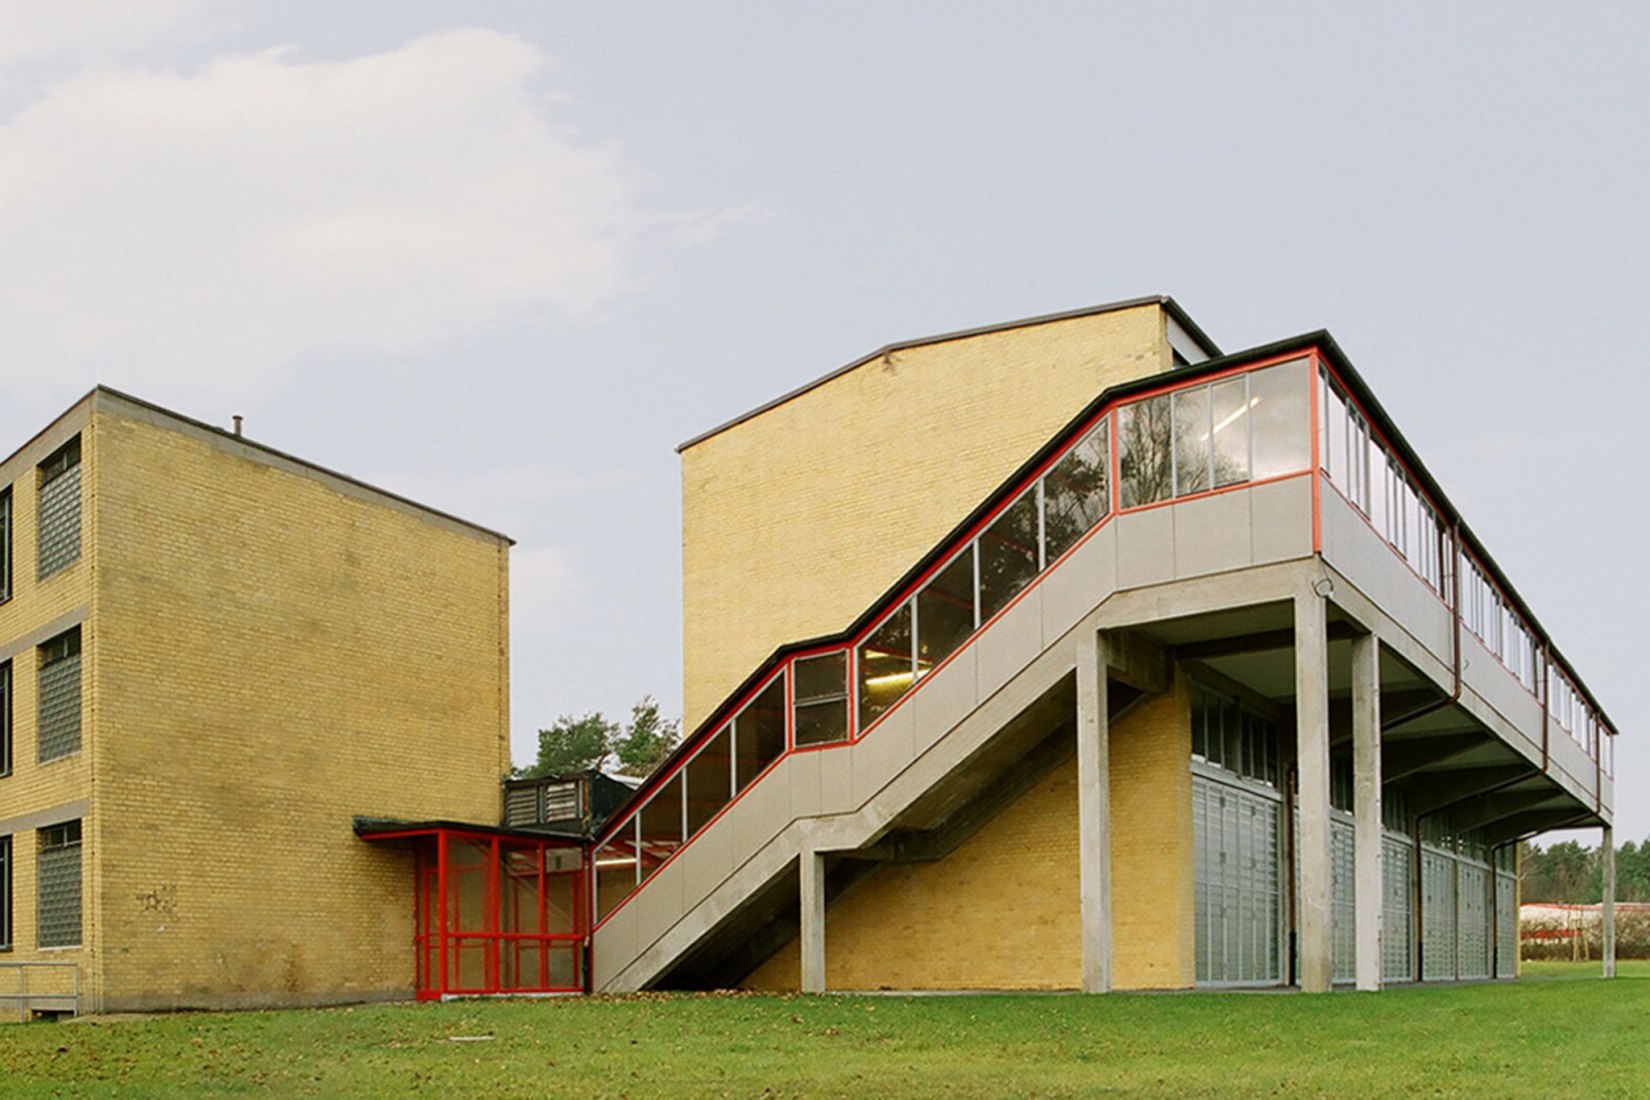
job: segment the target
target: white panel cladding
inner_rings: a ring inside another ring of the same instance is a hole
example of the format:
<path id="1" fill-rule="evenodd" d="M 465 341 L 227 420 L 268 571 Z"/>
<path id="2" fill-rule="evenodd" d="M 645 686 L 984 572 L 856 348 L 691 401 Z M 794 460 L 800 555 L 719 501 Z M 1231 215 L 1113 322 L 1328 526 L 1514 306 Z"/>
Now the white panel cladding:
<path id="1" fill-rule="evenodd" d="M 1311 479 L 1308 475 L 1257 486 L 1245 491 L 1251 506 L 1251 560 L 1256 565 L 1305 557 L 1312 554 Z"/>
<path id="2" fill-rule="evenodd" d="M 1414 860 L 1414 844 L 1412 839 L 1401 834 L 1388 831 L 1383 836 L 1382 878 L 1383 882 L 1383 902 L 1382 977 L 1388 981 L 1410 981 L 1415 978 L 1413 951 L 1416 937 L 1414 905 L 1415 895 Z"/>
<path id="3" fill-rule="evenodd" d="M 1171 509 L 1174 521 L 1174 566 L 1176 579 L 1180 579 L 1248 567 L 1252 562 L 1251 516 L 1248 489 L 1235 489 L 1205 497 L 1176 503 Z"/>
<path id="4" fill-rule="evenodd" d="M 1374 531 L 1363 517 L 1326 483 L 1320 494 L 1323 555 L 1327 562 L 1354 583 L 1383 611 L 1443 661 L 1450 661 L 1454 622 L 1449 608 Z"/>
<path id="5" fill-rule="evenodd" d="M 1117 531 L 1117 585 L 1120 590 L 1167 582 L 1173 579 L 1174 559 L 1174 522 L 1170 507 L 1157 507 L 1140 511 L 1121 514 L 1112 521 Z"/>
<path id="6" fill-rule="evenodd" d="M 1272 985 L 1281 983 L 1282 887 L 1281 860 L 1281 804 L 1274 795 L 1246 785 L 1219 781 L 1204 774 L 1193 774 L 1193 821 L 1195 864 L 1195 894 L 1196 980 L 1203 985 Z"/>

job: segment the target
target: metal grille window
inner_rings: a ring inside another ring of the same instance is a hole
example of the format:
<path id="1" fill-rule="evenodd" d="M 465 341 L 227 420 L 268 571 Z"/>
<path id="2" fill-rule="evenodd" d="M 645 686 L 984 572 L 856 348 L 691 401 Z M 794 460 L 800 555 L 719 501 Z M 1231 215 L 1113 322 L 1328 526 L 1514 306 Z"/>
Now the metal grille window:
<path id="1" fill-rule="evenodd" d="M 77 946 L 81 943 L 82 907 L 81 822 L 77 820 L 40 830 L 37 869 L 38 886 L 37 941 L 40 948 Z"/>
<path id="2" fill-rule="evenodd" d="M 1487 867 L 1462 859 L 1458 861 L 1457 960 L 1457 974 L 1462 979 L 1481 979 L 1490 977 L 1490 959 L 1491 945 L 1490 928 L 1491 912 L 1489 907 L 1491 883 L 1490 871 Z"/>
<path id="3" fill-rule="evenodd" d="M 78 435 L 39 466 L 37 519 L 38 537 L 38 576 L 43 579 L 61 570 L 79 558 L 81 543 L 81 447 Z"/>
<path id="4" fill-rule="evenodd" d="M 1406 836 L 1389 832 L 1383 838 L 1382 876 L 1383 882 L 1383 905 L 1382 970 L 1384 979 L 1390 981 L 1410 981 L 1415 977 L 1412 951 L 1415 938 L 1414 913 L 1414 843 Z"/>
<path id="5" fill-rule="evenodd" d="M 11 770 L 12 754 L 12 664 L 8 661 L 0 663 L 0 777 L 9 774 Z"/>
<path id="6" fill-rule="evenodd" d="M 1423 845 L 1421 861 L 1422 896 L 1422 976 L 1424 980 L 1452 980 L 1456 978 L 1456 951 L 1457 941 L 1456 912 L 1456 868 L 1453 854 Z"/>
<path id="7" fill-rule="evenodd" d="M 10 950 L 12 943 L 12 878 L 11 869 L 12 837 L 0 837 L 0 950 Z"/>
<path id="8" fill-rule="evenodd" d="M 1196 775 L 1192 776 L 1195 877 L 1195 962 L 1197 982 L 1210 985 L 1261 985 L 1281 982 L 1282 880 L 1280 861 L 1281 805 L 1271 791 L 1264 794 Z"/>
<path id="9" fill-rule="evenodd" d="M 545 802 L 544 819 L 553 822 L 577 818 L 581 816 L 579 793 L 580 785 L 578 781 L 567 781 L 548 785 L 544 789 Z"/>
<path id="10" fill-rule="evenodd" d="M 530 786 L 507 789 L 505 796 L 505 826 L 510 827 L 518 827 L 538 823 L 537 802 L 538 788 Z"/>
<path id="11" fill-rule="evenodd" d="M 1515 875 L 1506 871 L 1497 871 L 1495 875 L 1496 925 L 1497 950 L 1496 955 L 1496 976 L 1507 978 L 1514 977 L 1519 948 L 1519 935 L 1517 907 L 1515 903 L 1517 879 Z"/>
<path id="12" fill-rule="evenodd" d="M 1331 820 L 1331 850 L 1332 906 L 1331 933 L 1333 981 L 1343 983 L 1356 981 L 1355 824 L 1351 817 L 1336 813 Z"/>
<path id="13" fill-rule="evenodd" d="M 39 761 L 46 762 L 78 752 L 81 746 L 81 636 L 79 626 L 39 646 L 37 732 Z"/>

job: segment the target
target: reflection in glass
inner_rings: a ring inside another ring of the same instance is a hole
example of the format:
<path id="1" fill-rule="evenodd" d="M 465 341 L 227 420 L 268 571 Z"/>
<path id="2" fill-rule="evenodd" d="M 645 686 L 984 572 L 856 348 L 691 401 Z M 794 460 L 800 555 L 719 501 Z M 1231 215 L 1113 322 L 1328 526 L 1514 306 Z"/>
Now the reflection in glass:
<path id="1" fill-rule="evenodd" d="M 1211 391 L 1211 425 L 1213 487 L 1218 488 L 1248 481 L 1250 434 L 1248 375 L 1239 375 L 1213 384 Z"/>
<path id="2" fill-rule="evenodd" d="M 1306 470 L 1310 465 L 1309 380 L 1307 361 L 1303 359 L 1254 372 L 1249 375 L 1250 417 L 1253 427 L 1253 458 L 1251 477 L 1258 480 Z"/>
<path id="3" fill-rule="evenodd" d="M 919 677 L 950 656 L 975 629 L 974 571 L 974 549 L 971 543 L 932 578 L 917 596 L 917 632 L 918 636 L 917 673 Z"/>
<path id="4" fill-rule="evenodd" d="M 690 837 L 706 824 L 731 798 L 730 742 L 731 734 L 729 727 L 724 727 L 698 752 L 686 767 L 687 833 Z"/>
<path id="5" fill-rule="evenodd" d="M 637 864 L 633 841 L 635 821 L 633 817 L 628 819 L 609 842 L 597 851 L 594 863 L 597 899 L 597 920 L 601 919 L 631 892 L 637 884 Z"/>
<path id="6" fill-rule="evenodd" d="M 865 729 L 909 690 L 915 680 L 912 644 L 911 604 L 909 600 L 876 629 L 860 648 L 858 660 L 860 729 Z"/>
<path id="7" fill-rule="evenodd" d="M 742 790 L 785 751 L 785 677 L 781 675 L 776 677 L 760 694 L 739 713 L 735 721 L 736 761 L 737 789 Z"/>
<path id="8" fill-rule="evenodd" d="M 682 775 L 674 775 L 658 789 L 643 808 L 640 815 L 641 831 L 639 855 L 640 863 L 640 876 L 643 881 L 679 848 L 683 841 Z"/>
<path id="9" fill-rule="evenodd" d="M 794 662 L 795 688 L 795 744 L 800 746 L 841 741 L 848 737 L 847 650 L 799 659 Z"/>
<path id="10" fill-rule="evenodd" d="M 1207 386 L 1198 386 L 1173 393 L 1175 495 L 1182 496 L 1207 490 L 1210 486 L 1209 464 L 1211 448 L 1209 390 Z"/>
<path id="11" fill-rule="evenodd" d="M 1118 415 L 1119 439 L 1119 466 L 1121 506 L 1128 508 L 1170 499 L 1173 486 L 1171 395 L 1162 395 L 1122 407 Z"/>
<path id="12" fill-rule="evenodd" d="M 1103 420 L 1044 475 L 1044 530 L 1046 563 L 1052 563 L 1104 517 L 1109 509 L 1109 453 L 1107 443 L 1108 421 Z"/>
<path id="13" fill-rule="evenodd" d="M 978 538 L 977 545 L 980 558 L 980 600 L 982 620 L 989 618 L 1008 604 L 1038 573 L 1038 519 L 1035 488 L 1024 493 L 999 516 Z"/>

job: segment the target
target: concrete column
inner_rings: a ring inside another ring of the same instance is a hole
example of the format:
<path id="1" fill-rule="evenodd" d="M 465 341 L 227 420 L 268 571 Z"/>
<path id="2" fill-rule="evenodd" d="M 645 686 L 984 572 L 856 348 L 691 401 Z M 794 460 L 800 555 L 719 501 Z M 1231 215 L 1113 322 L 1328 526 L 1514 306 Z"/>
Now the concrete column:
<path id="1" fill-rule="evenodd" d="M 1106 639 L 1090 631 L 1079 638 L 1076 662 L 1077 692 L 1077 743 L 1082 981 L 1084 992 L 1107 992 L 1110 988 L 1111 966 L 1111 876 L 1109 826 L 1109 741 L 1107 657 Z"/>
<path id="2" fill-rule="evenodd" d="M 1295 596 L 1294 613 L 1298 791 L 1296 806 L 1298 830 L 1297 927 L 1298 975 L 1301 990 L 1308 992 L 1328 992 L 1332 986 L 1330 788 L 1328 713 L 1328 677 L 1326 603 L 1323 598 L 1311 593 Z"/>
<path id="3" fill-rule="evenodd" d="M 1356 636 L 1352 644 L 1352 714 L 1354 766 L 1356 987 L 1360 990 L 1379 990 L 1382 984 L 1383 892 L 1383 829 L 1380 723 L 1379 642 L 1373 634 Z"/>
<path id="4" fill-rule="evenodd" d="M 825 880 L 824 857 L 810 848 L 804 848 L 799 855 L 801 924 L 799 936 L 800 956 L 800 982 L 802 993 L 823 993 L 826 987 L 825 932 Z"/>
<path id="5" fill-rule="evenodd" d="M 1602 885 L 1602 977 L 1613 979 L 1616 975 L 1615 914 L 1616 875 L 1612 827 L 1606 826 L 1601 829 Z"/>

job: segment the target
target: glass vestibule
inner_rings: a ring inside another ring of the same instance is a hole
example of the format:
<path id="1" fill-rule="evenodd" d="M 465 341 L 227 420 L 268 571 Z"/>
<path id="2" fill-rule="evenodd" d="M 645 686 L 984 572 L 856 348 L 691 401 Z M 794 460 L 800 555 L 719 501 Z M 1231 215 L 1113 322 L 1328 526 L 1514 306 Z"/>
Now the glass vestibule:
<path id="1" fill-rule="evenodd" d="M 423 830 L 372 835 L 369 840 L 410 839 L 415 843 L 415 969 L 417 998 L 497 993 L 578 992 L 584 988 L 583 950 L 586 870 L 581 843 L 575 840 L 498 835 L 438 827 Z"/>

